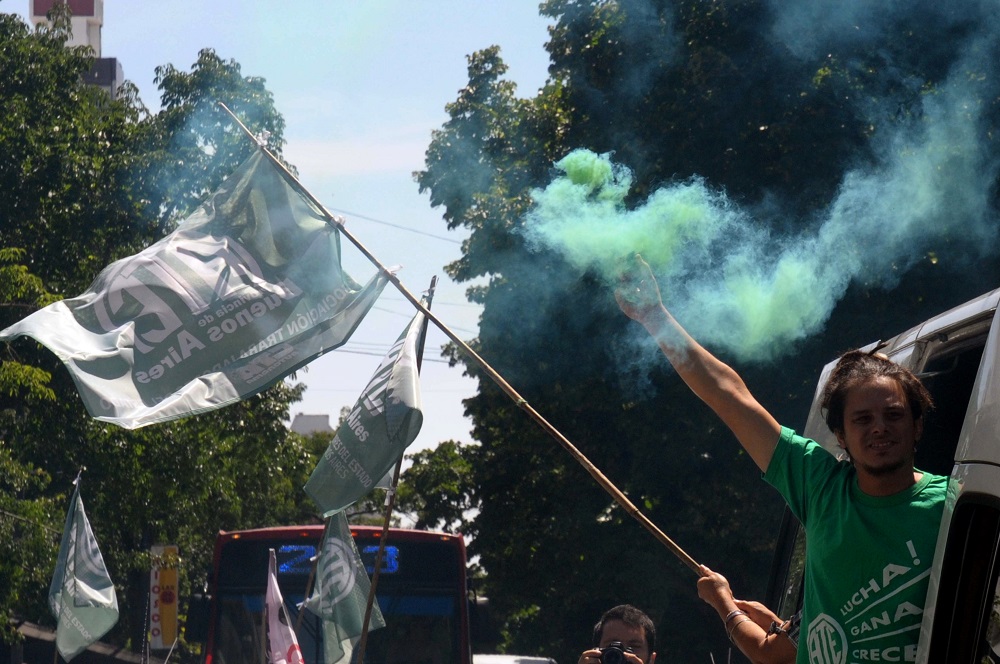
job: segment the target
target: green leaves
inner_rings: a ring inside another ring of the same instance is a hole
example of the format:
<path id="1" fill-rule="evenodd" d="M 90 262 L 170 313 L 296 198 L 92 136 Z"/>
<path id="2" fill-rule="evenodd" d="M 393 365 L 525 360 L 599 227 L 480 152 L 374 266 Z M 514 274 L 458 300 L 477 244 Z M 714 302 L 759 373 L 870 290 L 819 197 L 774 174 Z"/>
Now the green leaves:
<path id="1" fill-rule="evenodd" d="M 72 479 L 82 467 L 88 514 L 122 601 L 122 620 L 106 639 L 138 648 L 144 642 L 148 548 L 155 543 L 177 543 L 184 561 L 180 582 L 182 596 L 204 583 L 217 531 L 305 521 L 314 515 L 301 489 L 313 465 L 310 453 L 286 425 L 290 405 L 300 398 L 301 388 L 281 384 L 230 408 L 166 425 L 129 432 L 88 418 L 68 373 L 51 353 L 27 338 L 0 344 L 0 579 L 0 621 L 15 617 L 51 625 L 45 599 Z M 104 266 L 157 240 L 256 147 L 215 103 L 223 100 L 255 131 L 270 130 L 272 149 L 280 149 L 284 124 L 262 79 L 242 75 L 239 65 L 203 50 L 189 73 L 168 65 L 157 71 L 166 108 L 152 115 L 140 103 L 134 86 L 125 83 L 117 100 L 80 82 L 92 59 L 81 49 L 66 49 L 60 30 L 31 31 L 13 15 L 0 15 L 0 185 L 0 328 L 60 298 L 81 293 Z"/>
<path id="2" fill-rule="evenodd" d="M 624 205 L 631 210 L 664 185 L 700 177 L 751 213 L 779 249 L 792 238 L 809 237 L 849 172 L 877 171 L 887 129 L 928 124 L 921 101 L 938 93 L 952 65 L 969 74 L 971 108 L 990 107 L 979 145 L 992 145 L 1000 115 L 997 75 L 957 59 L 965 39 L 976 30 L 978 5 L 965 2 L 932 20 L 916 10 L 827 33 L 823 48 L 811 54 L 775 40 L 777 21 L 799 6 L 753 0 L 546 0 L 540 12 L 550 18 L 550 80 L 536 96 L 518 99 L 498 49 L 484 49 L 469 58 L 469 83 L 446 108 L 449 118 L 434 135 L 418 182 L 450 226 L 469 230 L 462 257 L 446 268 L 453 278 L 470 284 L 468 297 L 484 306 L 475 348 L 502 376 L 693 557 L 721 570 L 744 596 L 761 598 L 781 504 L 722 424 L 665 368 L 657 349 L 635 345 L 630 327 L 599 280 L 573 271 L 558 254 L 527 245 L 522 234 L 534 189 L 549 184 L 552 164 L 576 148 L 611 153 L 635 175 Z M 474 364 L 466 362 L 468 373 L 481 380 L 478 394 L 466 402 L 478 445 L 456 449 L 447 444 L 410 470 L 434 504 L 411 501 L 439 523 L 461 523 L 486 574 L 485 591 L 508 622 L 506 649 L 574 660 L 589 637 L 585 628 L 613 603 L 632 601 L 658 618 L 667 644 L 686 644 L 677 661 L 705 661 L 714 641 L 688 571 L 636 524 Z M 781 364 L 738 367 L 758 398 L 788 426 L 803 426 L 819 368 L 847 344 L 868 342 L 991 288 L 999 277 L 996 260 L 984 253 L 965 269 L 956 239 L 938 242 L 890 294 L 863 283 L 850 288 L 821 335 L 803 340 Z M 877 221 L 887 242 L 903 224 L 893 217 Z M 705 249 L 709 264 L 725 250 L 725 238 Z M 474 507 L 462 523 L 456 516 L 464 505 Z M 996 187 L 985 194 L 996 205 Z"/>
<path id="3" fill-rule="evenodd" d="M 162 110 L 148 124 L 144 150 L 159 157 L 148 174 L 150 186 L 158 186 L 159 199 L 163 201 L 159 216 L 163 228 L 178 216 L 191 212 L 207 194 L 216 189 L 223 179 L 251 154 L 256 147 L 218 104 L 225 103 L 254 134 L 269 133 L 268 146 L 279 157 L 283 143 L 284 120 L 274 107 L 272 94 L 266 89 L 264 78 L 243 75 L 239 63 L 221 59 L 211 48 L 202 49 L 190 72 L 181 71 L 171 64 L 157 67 L 155 80 L 161 91 Z"/>
<path id="4" fill-rule="evenodd" d="M 412 464 L 402 475 L 396 503 L 399 510 L 416 515 L 416 528 L 468 533 L 472 510 L 478 507 L 477 493 L 472 474 L 474 447 L 464 446 L 456 441 L 443 441 L 434 448 L 407 455 Z"/>
<path id="5" fill-rule="evenodd" d="M 61 532 L 61 523 L 65 513 L 60 514 L 60 506 L 57 500 L 41 495 L 51 480 L 44 471 L 31 465 L 17 462 L 6 444 L 0 439 L 0 578 L 5 580 L 0 586 L 0 641 L 10 643 L 18 637 L 10 626 L 10 621 L 16 617 L 39 622 L 48 612 L 44 591 L 38 594 L 37 587 L 46 588 L 51 576 Z"/>

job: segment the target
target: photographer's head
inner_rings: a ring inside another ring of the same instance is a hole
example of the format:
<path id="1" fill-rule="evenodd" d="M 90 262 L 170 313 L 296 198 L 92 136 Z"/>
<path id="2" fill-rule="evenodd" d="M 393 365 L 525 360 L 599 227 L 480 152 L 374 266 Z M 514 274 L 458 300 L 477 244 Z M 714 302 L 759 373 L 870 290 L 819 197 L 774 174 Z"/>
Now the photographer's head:
<path id="1" fill-rule="evenodd" d="M 630 605 L 619 605 L 605 612 L 593 628 L 594 647 L 601 652 L 601 664 L 635 664 L 636 657 L 644 664 L 655 664 L 655 627 L 651 619 L 642 610 Z"/>

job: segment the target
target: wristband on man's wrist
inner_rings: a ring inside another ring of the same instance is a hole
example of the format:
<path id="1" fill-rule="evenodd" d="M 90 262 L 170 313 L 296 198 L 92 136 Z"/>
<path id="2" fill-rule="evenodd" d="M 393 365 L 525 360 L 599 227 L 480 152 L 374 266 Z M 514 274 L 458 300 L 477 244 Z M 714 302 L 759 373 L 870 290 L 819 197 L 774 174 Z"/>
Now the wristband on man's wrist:
<path id="1" fill-rule="evenodd" d="M 742 615 L 747 616 L 746 612 L 741 610 L 737 609 L 732 611 L 728 614 L 724 620 L 724 625 L 728 628 L 730 621 L 736 617 Z"/>
<path id="2" fill-rule="evenodd" d="M 737 627 L 745 622 L 751 621 L 751 618 L 744 613 L 742 620 L 736 620 L 733 624 L 728 630 L 728 637 L 731 643 L 734 643 L 733 639 L 733 635 Z"/>

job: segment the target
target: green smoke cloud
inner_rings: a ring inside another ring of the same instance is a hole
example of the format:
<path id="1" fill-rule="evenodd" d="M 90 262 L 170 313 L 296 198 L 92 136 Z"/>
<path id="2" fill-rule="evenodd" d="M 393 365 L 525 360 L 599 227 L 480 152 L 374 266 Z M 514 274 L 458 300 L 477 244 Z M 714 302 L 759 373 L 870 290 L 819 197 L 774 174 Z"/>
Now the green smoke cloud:
<path id="1" fill-rule="evenodd" d="M 804 229 L 800 235 L 775 237 L 767 224 L 698 177 L 660 188 L 639 204 L 629 207 L 625 200 L 634 179 L 628 168 L 587 150 L 575 150 L 554 165 L 561 174 L 545 188 L 532 192 L 535 203 L 523 229 L 530 246 L 559 252 L 574 269 L 599 276 L 611 290 L 618 279 L 623 257 L 640 252 L 657 275 L 666 304 L 697 339 L 747 360 L 770 360 L 780 355 L 796 342 L 820 331 L 851 282 L 890 288 L 917 261 L 943 239 L 968 242 L 977 252 L 991 251 L 996 239 L 996 221 L 989 205 L 989 191 L 997 173 L 996 160 L 985 150 L 980 117 L 982 90 L 975 90 L 959 65 L 956 75 L 926 100 L 919 121 L 877 138 L 878 164 L 846 173 L 833 202 L 814 220 L 798 220 L 797 224 L 780 224 Z"/>
<path id="2" fill-rule="evenodd" d="M 731 206 L 723 194 L 711 191 L 702 180 L 696 179 L 655 192 L 645 204 L 631 210 L 626 208 L 625 199 L 633 183 L 631 171 L 624 166 L 612 163 L 608 155 L 599 155 L 586 150 L 575 150 L 554 165 L 566 175 L 555 179 L 546 189 L 532 192 L 536 205 L 529 216 L 528 237 L 538 245 L 557 247 L 571 264 L 582 271 L 595 271 L 611 281 L 617 276 L 621 259 L 637 252 L 662 271 L 683 266 L 680 255 L 685 254 L 689 262 L 694 252 L 707 253 L 712 241 L 739 222 L 742 213 Z"/>

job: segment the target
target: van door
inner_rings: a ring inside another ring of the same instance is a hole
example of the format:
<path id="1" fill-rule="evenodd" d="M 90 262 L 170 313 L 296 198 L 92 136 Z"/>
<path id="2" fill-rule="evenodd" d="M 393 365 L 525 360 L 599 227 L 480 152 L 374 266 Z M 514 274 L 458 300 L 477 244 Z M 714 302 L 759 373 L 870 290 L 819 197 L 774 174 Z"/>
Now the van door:
<path id="1" fill-rule="evenodd" d="M 951 477 L 921 629 L 922 636 L 918 649 L 918 661 L 978 664 L 986 662 L 1000 662 L 1000 596 L 998 592 L 998 548 L 1000 544 L 1000 325 L 998 313 L 988 337 L 969 403 L 956 455 L 957 464 Z"/>

